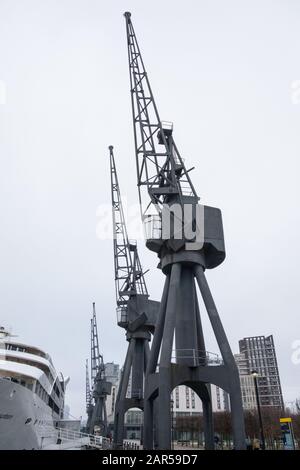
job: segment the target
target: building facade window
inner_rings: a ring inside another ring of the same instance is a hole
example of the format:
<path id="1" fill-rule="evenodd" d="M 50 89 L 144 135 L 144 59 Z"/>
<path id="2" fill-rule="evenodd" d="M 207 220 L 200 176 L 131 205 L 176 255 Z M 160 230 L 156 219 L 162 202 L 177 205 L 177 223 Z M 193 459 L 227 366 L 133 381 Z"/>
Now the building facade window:
<path id="1" fill-rule="evenodd" d="M 178 410 L 179 407 L 179 389 L 180 388 L 176 387 L 175 392 L 175 405 Z"/>
<path id="2" fill-rule="evenodd" d="M 189 409 L 190 407 L 190 398 L 189 387 L 186 386 L 185 388 L 186 396 L 186 408 Z"/>
<path id="3" fill-rule="evenodd" d="M 192 389 L 191 391 L 191 399 L 192 409 L 195 409 L 195 393 Z"/>

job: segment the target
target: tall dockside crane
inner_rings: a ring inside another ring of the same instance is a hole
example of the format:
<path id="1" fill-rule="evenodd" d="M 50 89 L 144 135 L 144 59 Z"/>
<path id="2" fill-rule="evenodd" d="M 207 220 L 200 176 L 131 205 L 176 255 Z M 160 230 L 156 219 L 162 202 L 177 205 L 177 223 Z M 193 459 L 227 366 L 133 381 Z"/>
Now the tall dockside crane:
<path id="1" fill-rule="evenodd" d="M 122 449 L 124 433 L 124 417 L 127 410 L 134 407 L 144 410 L 144 379 L 149 357 L 149 342 L 155 326 L 160 302 L 150 301 L 135 241 L 129 240 L 126 227 L 121 197 L 113 150 L 113 146 L 109 146 L 111 182 L 112 214 L 113 218 L 113 239 L 117 312 L 117 321 L 119 326 L 125 329 L 128 347 L 116 401 L 114 429 L 114 446 Z M 129 387 L 130 375 L 131 377 L 131 386 Z"/>
<path id="2" fill-rule="evenodd" d="M 96 317 L 95 303 L 93 303 L 93 315 L 91 321 L 91 371 L 92 393 L 92 399 L 91 404 L 92 410 L 88 433 L 93 434 L 97 431 L 100 435 L 105 436 L 107 435 L 107 422 L 106 401 L 107 395 L 111 395 L 111 390 L 112 384 L 106 380 L 105 373 L 105 367 L 103 357 L 100 353 Z"/>
<path id="3" fill-rule="evenodd" d="M 86 426 L 87 432 L 89 432 L 91 427 L 91 422 L 93 411 L 94 406 L 93 408 L 91 389 L 90 384 L 89 369 L 88 360 L 86 360 L 86 409 L 87 417 L 88 417 Z"/>
<path id="4" fill-rule="evenodd" d="M 170 394 L 175 387 L 184 384 L 192 388 L 202 400 L 205 432 L 206 448 L 214 448 L 212 409 L 210 384 L 215 384 L 229 393 L 230 397 L 234 443 L 235 449 L 245 449 L 245 431 L 239 377 L 235 361 L 204 273 L 206 269 L 216 268 L 225 258 L 225 251 L 221 212 L 216 208 L 200 205 L 198 196 L 190 178 L 190 169 L 186 169 L 173 137 L 173 124 L 161 122 L 129 13 L 125 12 L 128 51 L 137 177 L 142 216 L 147 235 L 146 247 L 158 254 L 159 265 L 165 276 L 165 284 L 146 374 L 144 414 L 144 448 L 153 449 L 153 406 L 155 400 L 158 410 L 159 422 L 157 440 L 159 449 L 171 449 L 171 417 Z M 218 365 L 213 365 L 206 350 L 196 289 L 197 282 L 222 358 Z M 174 335 L 176 350 L 172 351 Z"/>

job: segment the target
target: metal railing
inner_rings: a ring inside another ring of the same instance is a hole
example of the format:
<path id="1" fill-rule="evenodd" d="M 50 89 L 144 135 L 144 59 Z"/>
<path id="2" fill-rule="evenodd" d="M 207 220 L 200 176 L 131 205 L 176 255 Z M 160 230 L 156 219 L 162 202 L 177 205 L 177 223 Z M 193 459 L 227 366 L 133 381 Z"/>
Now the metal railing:
<path id="1" fill-rule="evenodd" d="M 162 238 L 162 223 L 161 216 L 158 214 L 154 214 L 152 215 L 148 215 L 144 220 L 144 226 L 145 236 L 147 240 L 150 239 L 157 239 L 157 240 Z"/>
<path id="2" fill-rule="evenodd" d="M 182 363 L 186 362 L 186 364 L 192 367 L 203 366 L 220 366 L 224 363 L 222 358 L 218 354 L 194 349 L 176 349 L 172 350 L 171 363 L 174 364 Z M 154 371 L 159 372 L 159 363 Z"/>
<path id="3" fill-rule="evenodd" d="M 164 131 L 168 132 L 172 132 L 173 130 L 173 122 L 169 121 L 161 121 L 161 126 L 163 130 Z"/>
<path id="4" fill-rule="evenodd" d="M 64 428 L 56 428 L 52 431 L 52 435 L 56 440 L 56 446 L 59 450 L 59 447 L 66 449 L 68 445 L 72 447 L 89 447 L 97 449 L 109 449 L 112 445 L 110 439 L 104 437 L 91 434 L 83 433 L 82 432 Z M 44 447 L 45 449 L 48 447 Z"/>
<path id="5" fill-rule="evenodd" d="M 128 310 L 127 306 L 120 306 L 116 308 L 117 320 L 118 323 L 127 323 L 128 321 Z"/>
<path id="6" fill-rule="evenodd" d="M 189 183 L 187 182 L 181 182 L 180 185 L 182 195 L 187 196 L 193 196 L 193 192 L 191 187 Z"/>
<path id="7" fill-rule="evenodd" d="M 123 450 L 139 450 L 140 448 L 140 447 L 136 442 L 124 441 L 123 444 Z"/>
<path id="8" fill-rule="evenodd" d="M 206 351 L 193 349 L 176 349 L 172 351 L 171 362 L 176 363 L 182 360 L 186 360 L 191 363 L 195 366 L 201 365 L 206 366 L 222 365 L 223 361 L 221 357 L 217 354 Z"/>

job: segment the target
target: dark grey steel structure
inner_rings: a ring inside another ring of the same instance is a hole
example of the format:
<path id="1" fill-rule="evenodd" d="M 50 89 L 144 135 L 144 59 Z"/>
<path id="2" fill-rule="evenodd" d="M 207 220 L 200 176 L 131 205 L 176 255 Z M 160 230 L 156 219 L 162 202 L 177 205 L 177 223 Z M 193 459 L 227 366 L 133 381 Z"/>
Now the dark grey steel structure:
<path id="1" fill-rule="evenodd" d="M 166 278 L 146 374 L 144 416 L 144 448 L 153 449 L 154 407 L 156 403 L 159 422 L 157 429 L 157 443 L 159 449 L 171 449 L 171 413 L 170 394 L 174 387 L 184 384 L 192 388 L 199 396 L 203 403 L 206 449 L 214 448 L 214 440 L 210 384 L 215 384 L 228 392 L 230 396 L 234 445 L 236 449 L 245 449 L 244 422 L 239 377 L 237 367 L 205 276 L 205 269 L 216 267 L 224 261 L 225 253 L 221 211 L 216 208 L 200 205 L 196 191 L 174 141 L 172 124 L 161 122 L 131 20 L 131 13 L 125 12 L 126 24 L 134 134 L 138 185 L 142 216 L 147 230 L 147 247 L 158 255 L 159 265 Z M 195 284 L 198 284 L 223 360 L 220 365 L 211 365 L 206 351 Z M 162 215 L 167 213 L 170 217 L 170 228 Z M 174 335 L 176 348 L 173 354 L 173 343 Z"/>
<path id="2" fill-rule="evenodd" d="M 89 432 L 91 427 L 91 421 L 93 413 L 93 409 L 94 407 L 92 401 L 92 395 L 91 391 L 89 373 L 89 369 L 88 360 L 86 360 L 86 411 L 88 419 L 87 420 L 86 428 L 87 432 Z"/>
<path id="3" fill-rule="evenodd" d="M 138 253 L 136 242 L 129 241 L 127 233 L 118 179 L 112 146 L 109 146 L 111 181 L 112 213 L 113 217 L 113 237 L 117 315 L 118 325 L 126 330 L 126 338 L 128 342 L 128 348 L 119 386 L 116 402 L 114 428 L 114 446 L 122 449 L 124 432 L 124 417 L 127 410 L 134 407 L 144 410 L 144 379 L 149 357 L 149 342 L 155 326 L 160 302 L 150 301 Z M 129 397 L 127 395 L 130 377 L 131 375 L 131 386 L 129 390 Z"/>
<path id="4" fill-rule="evenodd" d="M 105 368 L 102 355 L 100 355 L 96 316 L 95 303 L 93 303 L 93 315 L 91 321 L 91 370 L 92 392 L 92 401 L 91 399 L 89 410 L 91 414 L 89 422 L 89 427 L 88 432 L 93 435 L 98 426 L 98 433 L 103 436 L 107 436 L 107 424 L 106 401 L 107 394 L 110 396 L 112 384 L 105 379 Z"/>

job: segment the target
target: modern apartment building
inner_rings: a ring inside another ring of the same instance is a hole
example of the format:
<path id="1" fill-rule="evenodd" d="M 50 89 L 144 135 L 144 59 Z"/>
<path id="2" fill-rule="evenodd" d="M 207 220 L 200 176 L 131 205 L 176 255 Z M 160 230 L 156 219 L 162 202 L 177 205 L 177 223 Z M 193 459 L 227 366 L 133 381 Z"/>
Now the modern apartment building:
<path id="1" fill-rule="evenodd" d="M 107 417 L 110 428 L 112 428 L 114 420 L 115 407 L 117 392 L 119 384 L 120 376 L 120 368 L 118 364 L 112 363 L 105 363 L 105 373 L 107 381 L 111 382 L 112 384 L 111 394 L 107 396 L 106 403 Z"/>
<path id="2" fill-rule="evenodd" d="M 190 388 L 186 386 L 182 385 L 175 388 L 172 393 L 172 404 L 173 412 L 174 416 L 199 414 L 202 413 L 202 403 L 200 399 L 196 393 Z M 229 411 L 229 399 L 228 394 L 218 387 L 212 384 L 211 389 L 212 407 L 214 412 L 223 411 Z"/>
<path id="3" fill-rule="evenodd" d="M 240 353 L 235 355 L 236 360 L 240 375 L 243 403 L 245 409 L 252 409 L 256 407 L 256 400 L 254 382 L 252 375 L 253 370 L 259 374 L 257 379 L 260 404 L 263 407 L 269 407 L 282 408 L 284 407 L 279 373 L 273 336 L 271 335 L 266 337 L 264 336 L 246 337 L 239 341 L 239 347 Z"/>

